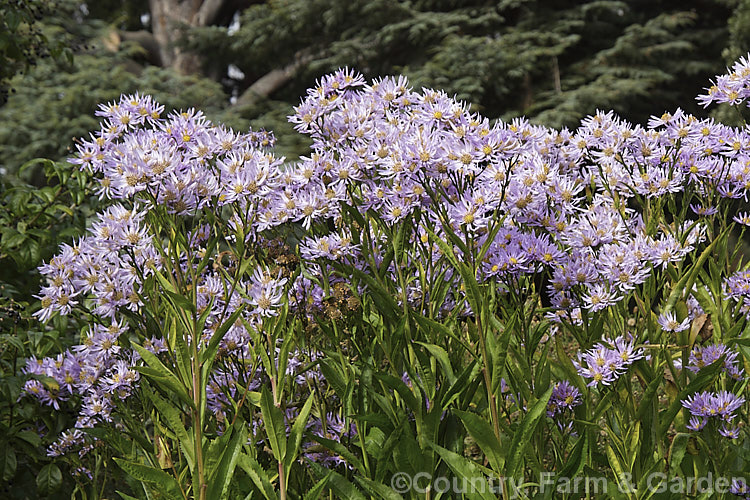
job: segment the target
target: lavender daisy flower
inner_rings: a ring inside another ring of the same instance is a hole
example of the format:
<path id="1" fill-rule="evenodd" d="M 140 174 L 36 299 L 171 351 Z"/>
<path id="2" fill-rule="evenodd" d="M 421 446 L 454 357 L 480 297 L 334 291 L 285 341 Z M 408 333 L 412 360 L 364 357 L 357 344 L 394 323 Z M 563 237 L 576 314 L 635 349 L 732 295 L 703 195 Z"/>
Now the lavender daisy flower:
<path id="1" fill-rule="evenodd" d="M 712 364 L 718 360 L 723 356 L 725 357 L 724 372 L 737 381 L 743 377 L 744 370 L 741 369 L 737 359 L 738 353 L 729 349 L 728 347 L 722 344 L 716 344 L 703 347 L 697 346 L 690 353 L 688 369 L 696 374 L 702 368 Z"/>
<path id="2" fill-rule="evenodd" d="M 739 496 L 746 496 L 750 494 L 750 486 L 742 479 L 733 478 L 730 488 L 730 493 Z"/>
<path id="3" fill-rule="evenodd" d="M 746 226 L 750 226 L 750 213 L 746 212 L 742 212 L 735 215 L 732 219 L 732 220 L 742 225 Z"/>
<path id="4" fill-rule="evenodd" d="M 705 207 L 700 205 L 694 204 L 690 204 L 690 208 L 696 215 L 703 216 L 709 216 L 718 213 L 718 208 L 714 206 Z"/>
<path id="5" fill-rule="evenodd" d="M 727 391 L 722 391 L 715 393 L 706 391 L 694 394 L 681 401 L 684 408 L 687 408 L 693 416 L 702 417 L 720 417 L 725 421 L 731 421 L 734 417 L 734 412 L 741 407 L 745 399 Z"/>
<path id="6" fill-rule="evenodd" d="M 718 431 L 720 435 L 729 439 L 737 439 L 739 436 L 740 429 L 737 427 L 728 428 L 725 423 Z"/>
<path id="7" fill-rule="evenodd" d="M 690 325 L 690 319 L 686 318 L 681 322 L 677 321 L 676 316 L 674 312 L 670 311 L 670 312 L 663 313 L 658 317 L 657 321 L 664 331 L 669 332 L 680 332 L 686 330 Z"/>
<path id="8" fill-rule="evenodd" d="M 687 397 L 685 400 L 682 400 L 682 406 L 688 409 L 693 416 L 708 416 L 711 394 L 708 392 L 703 392 L 701 393 L 697 393 Z"/>
<path id="9" fill-rule="evenodd" d="M 725 420 L 730 420 L 734 418 L 733 413 L 743 405 L 746 400 L 728 391 L 719 391 L 713 399 L 713 406 L 710 410 L 712 414 L 715 408 L 717 414 L 721 416 Z"/>
<path id="10" fill-rule="evenodd" d="M 547 414 L 551 418 L 567 410 L 572 410 L 577 406 L 581 404 L 581 398 L 579 390 L 566 381 L 562 381 L 557 383 L 553 389 L 552 394 L 548 403 Z"/>
<path id="11" fill-rule="evenodd" d="M 617 294 L 612 292 L 607 285 L 596 283 L 598 284 L 592 284 L 587 287 L 587 292 L 584 298 L 584 303 L 587 309 L 592 312 L 596 312 L 602 310 L 615 303 L 621 298 L 617 296 Z"/>
<path id="12" fill-rule="evenodd" d="M 600 384 L 609 385 L 622 375 L 632 363 L 644 357 L 643 349 L 634 347 L 634 341 L 621 336 L 612 341 L 606 339 L 607 343 L 613 345 L 613 349 L 597 343 L 594 348 L 582 354 L 578 354 L 578 362 L 573 362 L 582 377 L 592 379 L 587 386 L 592 386 Z"/>
<path id="13" fill-rule="evenodd" d="M 692 416 L 689 421 L 690 422 L 686 425 L 686 429 L 697 432 L 703 429 L 707 423 L 707 419 L 699 417 Z"/>

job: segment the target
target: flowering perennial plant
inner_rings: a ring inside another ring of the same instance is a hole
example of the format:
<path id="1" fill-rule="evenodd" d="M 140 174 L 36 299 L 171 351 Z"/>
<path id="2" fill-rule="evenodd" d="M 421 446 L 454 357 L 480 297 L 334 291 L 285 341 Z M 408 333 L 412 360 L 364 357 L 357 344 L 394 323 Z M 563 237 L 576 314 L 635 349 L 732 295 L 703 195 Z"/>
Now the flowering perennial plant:
<path id="1" fill-rule="evenodd" d="M 563 478 L 589 470 L 645 481 L 649 471 L 666 470 L 677 476 L 749 471 L 738 444 L 748 440 L 744 428 L 731 422 L 744 418 L 750 279 L 740 251 L 750 179 L 749 132 L 677 110 L 653 117 L 645 126 L 629 124 L 611 112 L 596 112 L 574 130 L 552 130 L 521 119 L 493 123 L 443 92 L 431 89 L 413 90 L 404 76 L 366 80 L 347 68 L 318 81 L 288 119 L 313 142 L 309 154 L 294 162 L 273 156 L 270 132 L 238 133 L 214 124 L 196 110 L 169 114 L 148 96 L 127 96 L 100 108 L 101 128 L 80 144 L 73 162 L 98 179 L 98 195 L 110 203 L 91 224 L 88 236 L 66 246 L 40 270 L 49 282 L 40 292 L 39 320 L 74 314 L 90 322 L 79 344 L 53 358 L 28 360 L 25 393 L 57 411 L 76 409 L 76 423 L 49 447 L 50 456 L 68 456 L 83 482 L 96 476 L 84 467 L 102 430 L 126 430 L 140 449 L 114 446 L 118 465 L 150 492 L 158 483 L 170 496 L 204 498 L 331 491 L 335 496 L 390 495 L 385 479 L 396 472 L 515 477 L 548 468 Z M 748 61 L 743 58 L 698 101 L 738 104 L 750 95 Z M 484 459 L 474 462 L 461 453 L 466 434 L 474 439 Z M 146 416 L 147 424 L 134 424 L 134 411 Z M 239 466 L 244 480 L 232 479 Z"/>

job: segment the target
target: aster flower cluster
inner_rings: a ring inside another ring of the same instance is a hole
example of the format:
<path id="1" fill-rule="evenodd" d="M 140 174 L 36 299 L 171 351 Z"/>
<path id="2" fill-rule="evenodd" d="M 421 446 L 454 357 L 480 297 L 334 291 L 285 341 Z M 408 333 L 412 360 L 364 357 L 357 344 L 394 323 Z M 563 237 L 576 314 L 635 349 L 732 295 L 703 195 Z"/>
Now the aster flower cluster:
<path id="1" fill-rule="evenodd" d="M 688 369 L 695 374 L 702 368 L 712 364 L 724 356 L 724 372 L 730 377 L 735 380 L 744 380 L 744 369 L 740 368 L 740 363 L 738 359 L 738 352 L 732 350 L 725 345 L 721 344 L 715 344 L 717 345 L 697 346 L 690 353 Z"/>
<path id="2" fill-rule="evenodd" d="M 725 279 L 723 283 L 723 292 L 726 297 L 740 303 L 740 312 L 744 314 L 746 318 L 750 319 L 750 271 L 738 271 Z"/>
<path id="3" fill-rule="evenodd" d="M 710 420 L 721 421 L 721 427 L 718 431 L 720 435 L 732 439 L 739 437 L 740 427 L 730 425 L 735 416 L 735 412 L 743 406 L 745 399 L 729 391 L 722 390 L 717 392 L 706 391 L 694 394 L 681 401 L 682 405 L 689 410 L 691 417 L 687 426 L 688 429 L 696 432 L 702 430 Z M 743 381 L 745 377 L 737 352 L 722 344 L 699 346 L 694 347 L 690 354 L 687 369 L 695 374 L 702 368 L 723 359 L 723 373 L 727 376 L 728 380 Z"/>
<path id="4" fill-rule="evenodd" d="M 149 298 L 146 284 L 155 274 L 166 272 L 162 247 L 167 239 L 155 221 L 160 209 L 176 216 L 229 205 L 232 210 L 223 233 L 204 223 L 188 229 L 189 251 L 183 250 L 177 257 L 177 272 L 196 292 L 196 307 L 206 319 L 202 338 L 206 343 L 225 320 L 242 306 L 244 312 L 222 338 L 217 355 L 223 360 L 252 360 L 250 328 L 258 328 L 264 318 L 275 316 L 283 301 L 287 278 L 261 264 L 233 284 L 225 276 L 238 264 L 219 254 L 206 256 L 215 262 L 196 274 L 199 263 L 207 252 L 207 240 L 218 238 L 225 245 L 236 241 L 236 234 L 243 234 L 247 240 L 259 243 L 259 223 L 252 218 L 271 191 L 278 186 L 281 173 L 276 159 L 262 148 L 272 143 L 273 137 L 264 133 L 239 134 L 211 124 L 198 112 L 176 113 L 163 120 L 159 116 L 163 108 L 146 96 L 121 97 L 119 103 L 102 106 L 98 114 L 105 117 L 101 130 L 79 146 L 79 155 L 72 161 L 97 174 L 102 187 L 101 195 L 118 201 L 97 215 L 86 236 L 71 245 L 62 245 L 60 253 L 39 269 L 48 282 L 39 295 L 41 309 L 34 314 L 44 321 L 56 314 L 67 315 L 79 311 L 90 313 L 96 322 L 73 349 L 55 358 L 28 361 L 27 372 L 33 378 L 27 382 L 24 392 L 59 410 L 62 400 L 80 406 L 76 429 L 86 428 L 101 423 L 119 425 L 114 413 L 116 405 L 130 396 L 140 377 L 132 367 L 140 363 L 138 354 L 121 346 L 123 337 L 132 339 L 138 332 L 125 318 L 127 313 L 141 314 Z M 213 381 L 207 390 L 209 405 L 218 410 L 220 401 L 235 393 L 239 373 L 232 363 L 217 363 Z M 158 355 L 169 347 L 163 338 L 140 339 L 139 343 Z M 50 450 L 58 455 L 81 441 L 65 435 Z M 37 380 L 50 376 L 57 382 L 53 387 Z"/>
<path id="5" fill-rule="evenodd" d="M 62 403 L 73 400 L 80 408 L 74 429 L 62 434 L 48 449 L 49 456 L 60 456 L 80 446 L 79 457 L 83 457 L 90 449 L 90 438 L 79 430 L 93 427 L 100 423 L 117 423 L 112 413 L 117 403 L 130 397 L 139 382 L 140 374 L 132 368 L 138 361 L 137 353 L 119 348 L 117 340 L 127 329 L 123 322 L 113 321 L 108 325 L 95 325 L 86 332 L 82 344 L 53 358 L 36 359 L 32 357 L 27 362 L 24 372 L 32 378 L 25 383 L 24 392 L 44 404 L 60 411 Z M 152 350 L 161 343 L 157 341 L 149 345 Z M 54 382 L 41 383 L 46 379 Z"/>
<path id="6" fill-rule="evenodd" d="M 591 349 L 583 353 L 578 353 L 577 360 L 572 360 L 581 378 L 590 379 L 588 386 L 610 385 L 626 372 L 629 366 L 636 361 L 644 357 L 644 349 L 636 348 L 634 340 L 621 336 L 611 341 L 606 340 L 602 343 L 598 343 Z M 613 346 L 608 348 L 607 344 Z"/>
<path id="7" fill-rule="evenodd" d="M 555 384 L 550 398 L 547 405 L 547 416 L 555 420 L 560 430 L 567 431 L 571 431 L 573 422 L 568 418 L 576 407 L 582 403 L 580 391 L 566 380 Z"/>
<path id="8" fill-rule="evenodd" d="M 696 393 L 682 401 L 682 406 L 688 409 L 692 416 L 687 427 L 689 430 L 698 431 L 704 428 L 708 420 L 714 418 L 722 421 L 722 426 L 719 432 L 722 436 L 733 439 L 739 437 L 739 429 L 736 427 L 727 427 L 735 417 L 735 412 L 744 404 L 745 399 L 727 391 L 712 392 L 706 391 L 704 392 Z"/>
<path id="9" fill-rule="evenodd" d="M 571 411 L 582 402 L 579 390 L 566 381 L 562 381 L 555 384 L 547 408 L 547 415 L 552 418 L 567 411 Z"/>
<path id="10" fill-rule="evenodd" d="M 442 92 L 426 89 L 414 93 L 405 78 L 384 78 L 367 85 L 360 76 L 344 69 L 321 80 L 289 118 L 298 131 L 311 135 L 313 153 L 293 166 L 293 177 L 308 179 L 305 189 L 310 225 L 316 214 L 337 221 L 342 218 L 341 204 L 351 206 L 364 215 L 374 213 L 391 225 L 412 216 L 414 222 L 409 239 L 415 249 L 401 272 L 414 287 L 408 292 L 413 306 L 429 301 L 430 293 L 418 279 L 418 263 L 429 263 L 427 272 L 451 281 L 459 279 L 441 259 L 441 251 L 427 236 L 431 231 L 446 242 L 448 229 L 462 238 L 468 249 L 487 247 L 477 278 L 510 284 L 520 277 L 548 269 L 552 275 L 550 290 L 557 310 L 550 319 L 579 321 L 581 306 L 595 313 L 621 300 L 651 274 L 652 269 L 681 261 L 704 237 L 704 226 L 699 222 L 648 235 L 640 216 L 623 201 L 635 195 L 651 198 L 677 192 L 692 181 L 704 191 L 723 179 L 713 179 L 714 167 L 693 172 L 675 156 L 677 151 L 688 158 L 706 154 L 698 121 L 680 111 L 656 121 L 647 129 L 633 126 L 606 112 L 586 119 L 575 133 L 533 126 L 523 119 L 492 123 Z M 354 262 L 360 249 L 345 227 L 340 231 L 314 237 L 303 247 L 307 255 L 337 260 L 341 255 Z M 372 254 L 386 254 L 385 233 L 369 226 Z M 452 310 L 462 299 L 461 292 L 447 296 L 446 310 Z M 683 128 L 688 126 L 693 144 L 683 138 Z M 596 186 L 595 193 L 584 193 L 585 186 Z M 311 204 L 311 193 L 322 202 Z M 470 258 L 455 248 L 458 258 Z M 734 183 L 724 190 L 736 192 Z"/>
<path id="11" fill-rule="evenodd" d="M 706 89 L 708 93 L 698 96 L 698 102 L 706 107 L 713 103 L 728 103 L 731 105 L 738 105 L 747 100 L 750 95 L 750 55 L 742 57 L 734 63 L 731 69 L 725 74 L 721 75 L 717 75 L 711 86 Z"/>

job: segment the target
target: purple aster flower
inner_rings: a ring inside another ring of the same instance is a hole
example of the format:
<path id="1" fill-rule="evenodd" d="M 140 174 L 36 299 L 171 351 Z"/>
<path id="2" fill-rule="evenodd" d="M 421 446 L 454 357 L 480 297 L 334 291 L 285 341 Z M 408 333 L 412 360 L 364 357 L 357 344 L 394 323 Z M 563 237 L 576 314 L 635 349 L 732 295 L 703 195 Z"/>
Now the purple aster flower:
<path id="1" fill-rule="evenodd" d="M 682 401 L 683 407 L 687 408 L 693 416 L 704 417 L 720 417 L 726 421 L 731 421 L 734 417 L 734 412 L 741 407 L 745 400 L 728 391 L 722 391 L 715 393 L 706 391 L 704 392 L 693 394 Z"/>
<path id="2" fill-rule="evenodd" d="M 685 400 L 682 400 L 682 405 L 689 410 L 692 415 L 697 416 L 709 416 L 708 409 L 711 402 L 711 393 L 707 392 L 700 393 L 697 393 L 687 397 Z"/>
<path id="3" fill-rule="evenodd" d="M 740 431 L 739 427 L 727 427 L 725 423 L 718 431 L 720 435 L 729 439 L 738 439 Z"/>
<path id="4" fill-rule="evenodd" d="M 586 295 L 583 297 L 584 303 L 587 309 L 592 312 L 597 312 L 602 310 L 611 305 L 615 304 L 620 298 L 617 294 L 610 290 L 608 285 L 598 283 L 588 285 Z"/>
<path id="5" fill-rule="evenodd" d="M 716 344 L 703 347 L 697 346 L 692 350 L 689 359 L 688 369 L 696 374 L 702 368 L 712 364 L 723 356 L 725 356 L 724 371 L 731 377 L 737 380 L 742 378 L 744 370 L 741 369 L 737 359 L 738 353 L 729 349 L 728 347 L 722 344 Z"/>
<path id="6" fill-rule="evenodd" d="M 578 361 L 574 363 L 580 376 L 591 380 L 587 386 L 592 386 L 600 384 L 609 385 L 622 375 L 633 362 L 644 357 L 643 349 L 635 348 L 633 340 L 620 336 L 613 341 L 604 339 L 607 343 L 615 347 L 609 348 L 602 344 L 597 344 L 590 350 L 582 354 L 578 353 Z"/>
<path id="7" fill-rule="evenodd" d="M 742 225 L 746 226 L 750 226 L 750 213 L 746 212 L 742 212 L 735 215 L 732 219 L 732 220 Z"/>
<path id="8" fill-rule="evenodd" d="M 566 381 L 562 381 L 557 383 L 553 389 L 552 394 L 548 403 L 547 414 L 551 418 L 567 410 L 572 410 L 582 403 L 579 390 Z"/>
<path id="9" fill-rule="evenodd" d="M 705 418 L 695 416 L 691 416 L 689 422 L 686 426 L 687 429 L 693 431 L 697 432 L 703 429 L 707 423 L 707 419 Z"/>
<path id="10" fill-rule="evenodd" d="M 750 487 L 744 479 L 733 478 L 730 488 L 730 493 L 739 496 L 744 496 L 747 498 L 748 495 L 750 495 Z"/>
<path id="11" fill-rule="evenodd" d="M 718 208 L 714 206 L 705 207 L 700 205 L 694 204 L 690 204 L 690 208 L 696 215 L 703 216 L 707 216 L 714 215 L 718 212 Z"/>
<path id="12" fill-rule="evenodd" d="M 669 332 L 680 332 L 686 330 L 690 325 L 690 318 L 686 318 L 681 322 L 677 321 L 675 313 L 671 311 L 663 313 L 658 317 L 657 321 L 664 331 Z"/>

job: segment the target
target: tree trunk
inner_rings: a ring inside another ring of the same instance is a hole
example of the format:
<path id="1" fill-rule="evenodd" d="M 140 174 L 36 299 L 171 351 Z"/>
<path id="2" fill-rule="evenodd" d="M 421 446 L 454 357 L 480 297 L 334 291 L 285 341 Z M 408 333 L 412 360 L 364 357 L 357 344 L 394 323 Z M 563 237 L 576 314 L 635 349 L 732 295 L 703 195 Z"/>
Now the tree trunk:
<path id="1" fill-rule="evenodd" d="M 183 74 L 193 74 L 201 72 L 201 60 L 197 55 L 179 47 L 177 43 L 183 34 L 182 29 L 186 27 L 201 27 L 213 24 L 226 0 L 149 0 L 153 35 L 159 47 L 159 58 L 163 66 L 172 68 Z"/>

